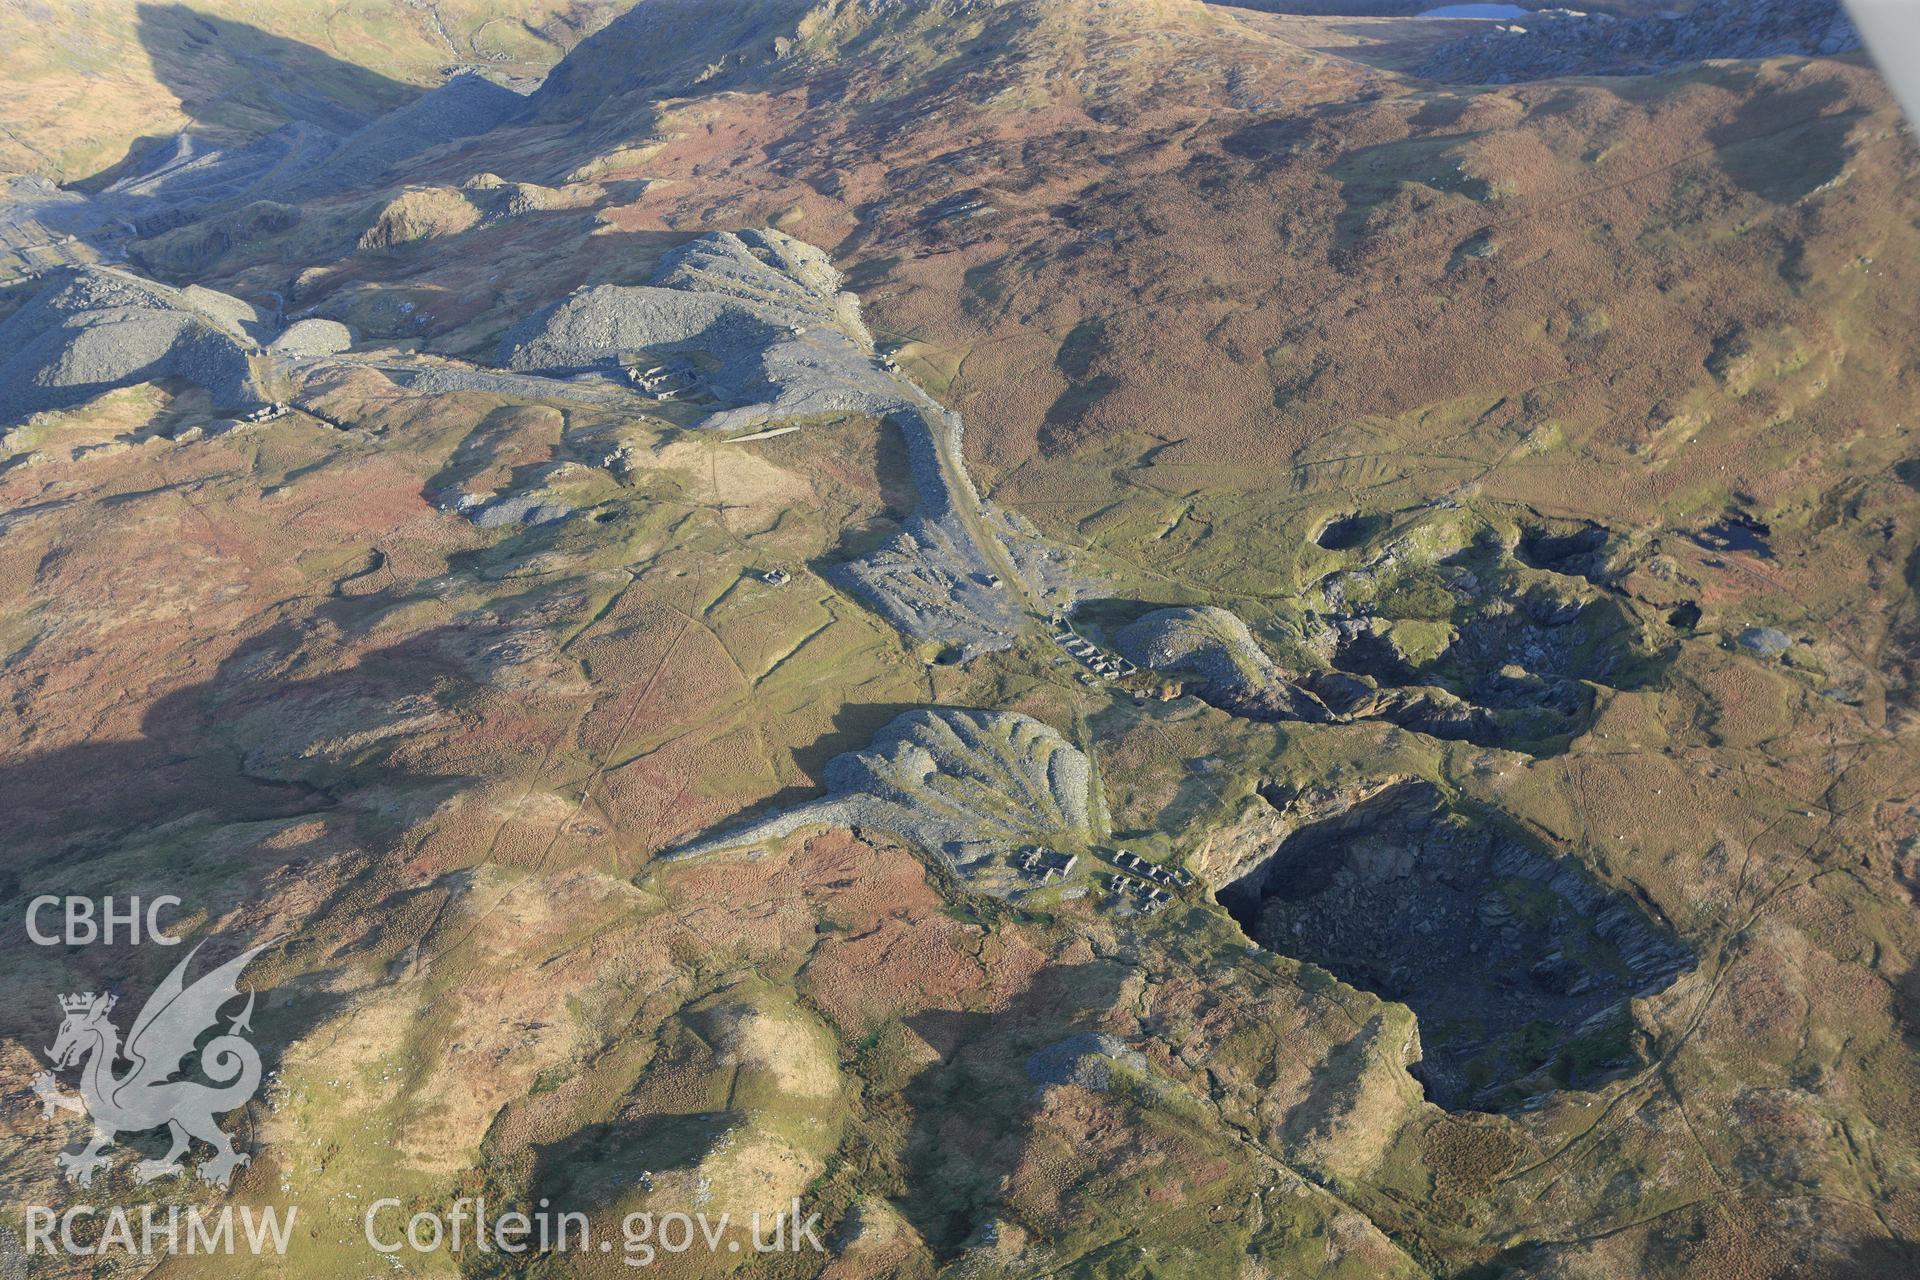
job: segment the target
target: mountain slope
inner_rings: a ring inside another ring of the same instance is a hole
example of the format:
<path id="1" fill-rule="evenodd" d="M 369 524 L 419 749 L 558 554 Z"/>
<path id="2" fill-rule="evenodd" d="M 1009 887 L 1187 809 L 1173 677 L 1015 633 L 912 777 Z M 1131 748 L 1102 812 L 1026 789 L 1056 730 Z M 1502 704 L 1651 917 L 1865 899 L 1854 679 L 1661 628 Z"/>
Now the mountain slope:
<path id="1" fill-rule="evenodd" d="M 223 389 L 140 357 L 0 433 L 0 809 L 13 816 L 0 895 L 19 913 L 36 893 L 179 895 L 181 933 L 222 947 L 282 938 L 250 974 L 275 1084 L 256 1106 L 241 1198 L 302 1206 L 288 1274 L 361 1275 L 368 1202 L 576 1205 L 612 1241 L 628 1214 L 807 1203 L 830 1243 L 773 1275 L 1868 1276 L 1912 1271 L 1920 1218 L 1913 773 L 1920 151 L 1859 55 L 1689 64 L 1650 74 L 1466 86 L 1409 77 L 1372 45 L 1437 38 L 1177 0 L 647 1 L 624 9 L 286 5 L 271 31 L 216 28 L 193 84 L 158 90 L 130 45 L 103 43 L 124 121 L 28 119 L 49 172 L 91 172 L 133 131 L 192 130 L 78 190 L 16 183 L 7 210 L 66 228 L 79 279 L 145 277 L 141 324 L 217 305 L 268 409 L 236 422 Z M 42 949 L 6 938 L 18 990 L 0 1023 L 0 1055 L 30 1079 L 64 993 L 152 990 L 174 958 L 151 948 Z M 10 1203 L 67 1203 L 52 1155 L 84 1128 L 17 1089 L 3 1107 Z M 517 22 L 515 74 L 572 49 L 528 97 L 483 79 L 419 91 Z M 14 285 L 0 325 L 29 355 L 76 338 Z M 214 1202 L 184 1181 L 139 1194 L 123 1159 L 94 1190 Z M 619 1255 L 544 1258 L 553 1275 L 626 1274 Z M 163 1261 L 159 1274 L 257 1275 L 237 1257 Z M 669 1258 L 673 1275 L 747 1274 L 755 1258 Z M 123 12 L 63 10 L 59 32 L 125 31 Z M 30 82 L 49 46 L 24 38 L 4 53 Z"/>

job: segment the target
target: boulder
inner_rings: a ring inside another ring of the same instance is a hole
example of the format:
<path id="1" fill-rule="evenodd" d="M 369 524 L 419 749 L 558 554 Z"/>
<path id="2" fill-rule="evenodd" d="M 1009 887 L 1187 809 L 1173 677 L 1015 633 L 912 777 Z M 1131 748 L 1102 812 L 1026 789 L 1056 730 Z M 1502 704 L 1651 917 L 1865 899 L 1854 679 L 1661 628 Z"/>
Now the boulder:
<path id="1" fill-rule="evenodd" d="M 299 357 L 312 357 L 336 354 L 349 349 L 353 341 L 353 334 L 347 326 L 335 320 L 311 318 L 298 321 L 282 332 L 268 348 L 272 355 Z"/>

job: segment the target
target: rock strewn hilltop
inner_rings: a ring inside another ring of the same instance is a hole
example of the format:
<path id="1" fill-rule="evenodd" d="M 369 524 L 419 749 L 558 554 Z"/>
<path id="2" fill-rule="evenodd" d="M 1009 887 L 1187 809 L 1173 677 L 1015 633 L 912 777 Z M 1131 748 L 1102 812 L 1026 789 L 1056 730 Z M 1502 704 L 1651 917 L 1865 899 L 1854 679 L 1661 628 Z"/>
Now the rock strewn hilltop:
<path id="1" fill-rule="evenodd" d="M 51 272 L 39 294 L 0 324 L 0 421 L 19 419 L 40 411 L 71 406 L 113 387 L 168 377 L 182 378 L 206 388 L 219 408 L 241 407 L 261 400 L 251 361 L 263 319 L 253 307 L 231 296 L 196 286 L 177 289 L 110 268 L 86 266 Z"/>
<path id="2" fill-rule="evenodd" d="M 1156 671 L 1190 671 L 1205 681 L 1200 693 L 1206 700 L 1234 713 L 1258 719 L 1324 721 L 1332 718 L 1327 708 L 1312 694 L 1291 684 L 1257 642 L 1246 623 L 1231 611 L 1215 606 L 1170 608 L 1153 611 L 1121 630 L 1115 637 L 1118 652 L 1139 666 Z"/>
<path id="3" fill-rule="evenodd" d="M 1079 846 L 1105 830 L 1108 820 L 1095 789 L 1090 759 L 1050 726 L 1019 713 L 931 708 L 905 712 L 879 731 L 866 749 L 836 756 L 824 768 L 827 796 L 729 832 L 700 840 L 668 855 L 676 859 L 769 843 L 813 825 L 885 829 L 966 871 L 1019 843 Z"/>
<path id="4" fill-rule="evenodd" d="M 517 371 L 577 372 L 638 352 L 661 356 L 699 353 L 716 364 L 702 375 L 709 390 L 733 405 L 710 414 L 701 426 L 723 429 L 751 426 L 777 419 L 850 412 L 880 413 L 902 400 L 901 389 L 874 366 L 870 336 L 860 320 L 857 299 L 839 291 L 840 276 L 817 248 L 775 230 L 750 229 L 705 235 L 667 254 L 649 286 L 598 285 L 580 289 L 516 327 L 503 340 L 497 363 Z"/>

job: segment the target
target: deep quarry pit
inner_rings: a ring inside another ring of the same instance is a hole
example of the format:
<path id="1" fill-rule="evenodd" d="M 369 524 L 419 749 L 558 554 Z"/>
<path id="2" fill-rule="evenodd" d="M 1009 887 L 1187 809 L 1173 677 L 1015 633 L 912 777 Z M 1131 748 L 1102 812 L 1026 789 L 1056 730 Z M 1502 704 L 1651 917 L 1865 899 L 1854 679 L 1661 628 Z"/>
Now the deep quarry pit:
<path id="1" fill-rule="evenodd" d="M 1436 786 L 1403 781 L 1339 813 L 1301 826 L 1218 896 L 1251 938 L 1269 950 L 1322 966 L 1349 984 L 1410 1006 L 1420 1021 L 1421 1060 L 1410 1067 L 1433 1101 L 1451 1110 L 1510 1111 L 1555 1088 L 1589 1088 L 1630 1068 L 1637 1058 L 1628 1000 L 1661 991 L 1694 965 L 1693 955 L 1630 896 L 1603 886 L 1571 859 L 1556 855 L 1496 818 L 1450 805 Z"/>

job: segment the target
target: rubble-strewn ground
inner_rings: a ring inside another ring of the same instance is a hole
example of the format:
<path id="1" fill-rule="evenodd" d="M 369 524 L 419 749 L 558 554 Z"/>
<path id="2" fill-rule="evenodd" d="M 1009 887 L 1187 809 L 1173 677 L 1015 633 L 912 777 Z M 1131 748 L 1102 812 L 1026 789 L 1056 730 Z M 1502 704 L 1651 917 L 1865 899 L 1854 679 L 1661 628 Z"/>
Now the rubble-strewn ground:
<path id="1" fill-rule="evenodd" d="M 1817 52 L 1490 84 L 1419 79 L 1438 51 L 1491 32 L 1385 3 L 1212 6 L 1193 0 L 693 0 L 252 6 L 192 1 L 0 8 L 0 367 L 29 369 L 0 434 L 0 897 L 16 922 L 36 894 L 179 896 L 175 927 L 216 959 L 276 939 L 248 975 L 270 1085 L 229 1123 L 252 1153 L 233 1197 L 301 1207 L 289 1256 L 161 1260 L 154 1276 L 384 1275 L 358 1230 L 372 1198 L 577 1206 L 612 1238 L 629 1212 L 809 1205 L 826 1223 L 826 1257 L 662 1257 L 662 1274 L 831 1276 L 1878 1277 L 1920 1270 L 1915 747 L 1920 152 L 1863 55 Z M 164 947 L 43 948 L 0 934 L 14 990 L 0 1021 L 0 1201 L 71 1204 L 53 1159 L 84 1127 L 30 1093 L 66 993 L 112 990 L 131 1008 L 176 961 Z M 616 1256 L 406 1260 L 434 1274 L 630 1275 Z M 138 1186 L 122 1153 L 87 1199 L 211 1204 L 218 1192 L 186 1179 Z"/>
<path id="2" fill-rule="evenodd" d="M 0 421 L 15 426 L 36 412 L 82 404 L 107 390 L 168 377 L 193 383 L 210 393 L 216 408 L 249 408 L 259 400 L 256 374 L 251 364 L 265 320 L 251 305 L 233 297 L 197 287 L 176 290 L 122 272 L 90 266 L 56 269 L 41 280 L 34 298 L 0 322 Z"/>
<path id="3" fill-rule="evenodd" d="M 829 795 L 745 828 L 708 837 L 667 855 L 684 858 L 775 843 L 796 832 L 819 826 L 888 831 L 931 853 L 940 854 L 984 891 L 995 879 L 988 861 L 1018 845 L 1038 843 L 1057 849 L 1082 849 L 1106 833 L 1107 821 L 1086 756 L 1043 723 L 1018 714 L 931 710 L 907 712 L 880 731 L 866 750 L 835 757 L 823 773 Z"/>

